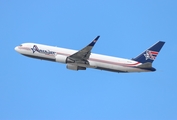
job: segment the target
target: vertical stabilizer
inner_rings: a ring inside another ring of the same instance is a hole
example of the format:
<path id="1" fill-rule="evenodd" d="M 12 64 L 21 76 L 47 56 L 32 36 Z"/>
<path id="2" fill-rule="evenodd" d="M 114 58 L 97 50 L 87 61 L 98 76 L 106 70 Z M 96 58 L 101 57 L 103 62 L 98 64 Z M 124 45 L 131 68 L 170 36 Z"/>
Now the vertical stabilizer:
<path id="1" fill-rule="evenodd" d="M 153 63 L 153 62 L 157 56 L 161 49 L 165 43 L 166 42 L 160 41 L 158 42 L 154 45 L 145 51 L 141 54 L 135 58 L 131 59 L 137 61 L 141 63 L 145 63 L 150 62 L 148 63 Z"/>

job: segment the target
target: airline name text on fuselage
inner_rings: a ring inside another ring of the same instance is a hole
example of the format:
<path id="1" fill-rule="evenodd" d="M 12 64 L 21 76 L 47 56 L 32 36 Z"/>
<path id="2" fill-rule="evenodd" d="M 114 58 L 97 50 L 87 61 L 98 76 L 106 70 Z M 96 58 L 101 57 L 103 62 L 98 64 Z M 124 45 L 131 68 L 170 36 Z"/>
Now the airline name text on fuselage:
<path id="1" fill-rule="evenodd" d="M 37 52 L 49 55 L 55 55 L 56 53 L 56 52 L 48 50 L 43 50 L 38 48 L 37 45 L 34 45 L 33 48 L 30 49 L 33 51 L 34 54 L 37 50 Z"/>

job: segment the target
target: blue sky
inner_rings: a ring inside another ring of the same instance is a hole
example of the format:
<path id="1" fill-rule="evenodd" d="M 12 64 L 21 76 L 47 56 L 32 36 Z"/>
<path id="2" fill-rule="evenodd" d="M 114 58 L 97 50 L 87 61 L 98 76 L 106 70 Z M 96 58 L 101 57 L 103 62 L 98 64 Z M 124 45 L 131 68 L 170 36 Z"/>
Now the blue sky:
<path id="1" fill-rule="evenodd" d="M 1 59 L 0 92 L 0 120 L 78 120 L 168 120 L 177 120 L 177 79 L 176 75 L 177 27 L 177 2 L 174 0 L 150 0 L 146 1 L 138 0 L 111 0 L 107 1 L 103 0 L 90 1 L 72 0 L 65 1 L 55 0 L 48 1 L 44 0 L 39 0 L 25 1 L 21 0 L 11 1 L 1 0 L 0 3 L 0 35 L 1 45 L 0 49 L 2 54 Z M 66 69 L 66 65 L 52 62 L 38 60 L 25 57 L 17 53 L 13 48 L 21 43 L 32 42 L 80 50 L 98 35 L 101 36 L 94 48 L 92 52 L 131 59 L 136 56 L 156 42 L 163 39 L 166 43 L 153 65 L 158 71 L 151 73 L 139 73 L 121 74 L 91 69 L 84 71 L 72 71 Z"/>

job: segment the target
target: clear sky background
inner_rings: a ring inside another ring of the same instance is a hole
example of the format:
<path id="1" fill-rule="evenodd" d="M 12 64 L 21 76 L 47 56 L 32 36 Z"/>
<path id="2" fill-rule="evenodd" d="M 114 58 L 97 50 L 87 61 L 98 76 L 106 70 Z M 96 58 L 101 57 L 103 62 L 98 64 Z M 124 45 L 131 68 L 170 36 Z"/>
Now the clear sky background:
<path id="1" fill-rule="evenodd" d="M 1 60 L 0 64 L 1 68 L 0 77 L 0 120 L 93 120 L 177 120 L 177 84 L 176 65 L 177 37 L 177 1 L 173 0 L 97 0 L 93 1 L 73 0 L 62 1 L 58 0 L 52 0 L 48 1 L 44 0 L 0 0 L 0 26 Z M 166 43 L 153 65 L 158 71 L 150 73 L 138 73 L 122 74 L 90 69 L 83 71 L 72 71 L 67 69 L 65 64 L 51 62 L 28 58 L 21 55 L 14 50 L 16 46 L 26 42 L 32 42 L 62 47 L 79 50 L 92 41 L 97 35 L 101 36 L 94 48 L 92 52 L 131 59 L 145 50 L 159 40 L 165 41 Z"/>

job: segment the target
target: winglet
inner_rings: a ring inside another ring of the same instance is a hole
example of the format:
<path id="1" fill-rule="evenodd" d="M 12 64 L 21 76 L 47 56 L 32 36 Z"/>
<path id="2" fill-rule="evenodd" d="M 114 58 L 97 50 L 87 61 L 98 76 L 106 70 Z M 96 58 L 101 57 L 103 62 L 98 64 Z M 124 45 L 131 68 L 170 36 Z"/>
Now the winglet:
<path id="1" fill-rule="evenodd" d="M 94 46 L 97 41 L 98 40 L 100 36 L 98 36 L 87 46 Z"/>

